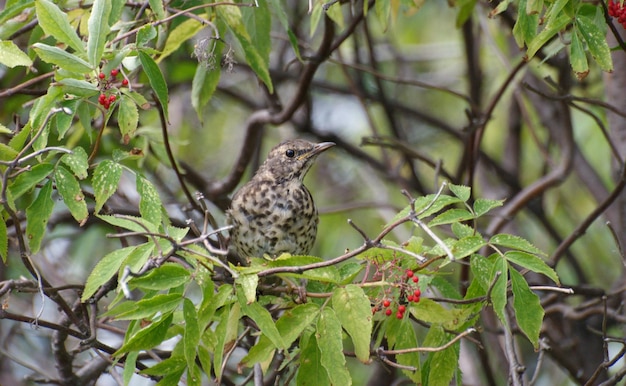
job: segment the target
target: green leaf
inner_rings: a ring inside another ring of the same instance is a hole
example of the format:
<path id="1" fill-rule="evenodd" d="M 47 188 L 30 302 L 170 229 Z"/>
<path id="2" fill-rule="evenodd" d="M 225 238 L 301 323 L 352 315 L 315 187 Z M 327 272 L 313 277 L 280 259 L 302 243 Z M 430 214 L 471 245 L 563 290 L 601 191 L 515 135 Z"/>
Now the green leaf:
<path id="1" fill-rule="evenodd" d="M 345 22 L 343 13 L 340 2 L 336 2 L 326 9 L 326 14 L 339 28 L 341 31 L 345 26 Z"/>
<path id="2" fill-rule="evenodd" d="M 179 286 L 189 282 L 190 280 L 190 272 L 180 265 L 171 263 L 166 263 L 161 266 L 152 270 L 145 275 L 132 278 L 129 283 L 130 286 L 147 290 L 165 290 Z"/>
<path id="3" fill-rule="evenodd" d="M 166 41 L 163 49 L 159 57 L 156 62 L 159 63 L 173 53 L 183 44 L 193 37 L 200 31 L 205 28 L 204 24 L 195 19 L 189 18 L 175 27 L 169 34 Z"/>
<path id="4" fill-rule="evenodd" d="M 40 26 L 46 34 L 53 36 L 58 42 L 66 44 L 78 52 L 80 56 L 85 55 L 85 49 L 83 43 L 76 33 L 74 28 L 70 25 L 67 16 L 67 14 L 63 12 L 53 3 L 47 0 L 36 0 L 36 6 L 37 18 Z"/>
<path id="5" fill-rule="evenodd" d="M 613 64 L 610 49 L 606 40 L 606 37 L 600 26 L 596 24 L 592 18 L 582 15 L 578 15 L 575 20 L 575 24 L 583 39 L 586 41 L 588 49 L 592 56 L 600 66 L 603 71 L 609 72 L 613 70 Z"/>
<path id="6" fill-rule="evenodd" d="M 471 188 L 467 186 L 451 184 L 449 184 L 448 187 L 453 194 L 457 197 L 464 202 L 468 201 L 471 196 Z"/>
<path id="7" fill-rule="evenodd" d="M 530 290 L 528 284 L 524 278 L 518 271 L 511 267 L 509 270 L 513 295 L 513 306 L 517 323 L 520 328 L 534 346 L 537 351 L 539 344 L 539 336 L 545 312 L 542 307 L 538 296 Z"/>
<path id="8" fill-rule="evenodd" d="M 8 256 L 8 236 L 6 223 L 0 214 L 0 257 L 5 264 L 6 264 Z"/>
<path id="9" fill-rule="evenodd" d="M 554 270 L 545 263 L 542 259 L 535 255 L 523 252 L 517 251 L 507 251 L 505 254 L 505 258 L 510 262 L 537 273 L 543 274 L 552 280 L 557 284 L 560 284 L 557 274 Z"/>
<path id="10" fill-rule="evenodd" d="M 108 22 L 112 7 L 111 0 L 94 0 L 91 10 L 91 14 L 88 21 L 88 28 L 89 36 L 87 44 L 87 52 L 89 61 L 94 67 L 98 66 L 101 60 L 107 40 L 107 36 L 110 30 Z"/>
<path id="11" fill-rule="evenodd" d="M 98 288 L 112 278 L 119 270 L 123 261 L 127 258 L 130 253 L 135 250 L 138 246 L 132 246 L 114 250 L 103 257 L 96 265 L 88 277 L 80 301 L 85 302 L 95 293 Z"/>
<path id="12" fill-rule="evenodd" d="M 79 99 L 68 99 L 60 102 L 61 107 L 66 111 L 60 114 L 56 114 L 53 119 L 55 124 L 58 135 L 58 140 L 63 139 L 68 130 L 71 128 L 74 122 L 75 114 L 80 104 L 84 102 Z M 68 110 L 72 112 L 69 114 L 65 113 Z"/>
<path id="13" fill-rule="evenodd" d="M 165 12 L 163 4 L 164 3 L 160 0 L 149 0 L 150 7 L 157 17 L 158 21 L 165 18 Z"/>
<path id="14" fill-rule="evenodd" d="M 13 182 L 8 188 L 9 191 L 14 201 L 25 193 L 29 191 L 54 171 L 54 166 L 47 163 L 41 163 L 32 167 L 30 171 L 24 172 L 18 175 Z"/>
<path id="15" fill-rule="evenodd" d="M 164 78 L 158 66 L 151 56 L 147 54 L 144 50 L 139 50 L 138 55 L 143 68 L 148 78 L 149 82 L 157 97 L 157 98 L 162 106 L 166 121 L 169 121 L 168 103 L 168 89 Z M 219 7 L 219 9 L 224 8 L 237 8 L 235 7 Z"/>
<path id="16" fill-rule="evenodd" d="M 456 223 L 473 219 L 475 216 L 466 209 L 458 209 L 454 208 L 448 210 L 437 216 L 427 224 L 432 227 L 445 224 Z"/>
<path id="17" fill-rule="evenodd" d="M 173 319 L 173 314 L 170 313 L 161 317 L 162 318 L 139 331 L 129 338 L 113 355 L 116 357 L 128 352 L 133 351 L 146 350 L 154 347 L 162 343 Z"/>
<path id="18" fill-rule="evenodd" d="M 296 339 L 300 337 L 304 330 L 318 317 L 320 310 L 318 305 L 311 303 L 307 303 L 295 307 L 291 309 L 285 310 L 284 314 L 277 320 L 276 326 L 286 345 L 290 346 Z M 250 349 L 248 353 L 240 363 L 251 368 L 256 363 L 261 363 L 271 359 L 276 347 L 265 335 L 261 335 L 258 342 Z"/>
<path id="19" fill-rule="evenodd" d="M 545 253 L 533 245 L 528 241 L 521 237 L 508 234 L 498 234 L 490 237 L 489 243 L 503 247 L 519 250 L 534 254 L 539 255 L 545 256 Z"/>
<path id="20" fill-rule="evenodd" d="M 47 45 L 42 43 L 36 43 L 32 45 L 32 47 L 40 58 L 44 61 L 58 66 L 68 71 L 83 74 L 89 73 L 94 69 L 88 62 L 73 54 L 54 46 Z"/>
<path id="21" fill-rule="evenodd" d="M 320 349 L 318 340 L 316 338 L 315 334 L 310 334 L 309 339 L 301 339 L 300 344 L 301 350 L 296 384 L 299 386 L 330 386 L 331 382 L 326 371 L 321 371 L 322 367 L 322 355 Z"/>
<path id="22" fill-rule="evenodd" d="M 143 299 L 136 302 L 128 302 L 122 303 L 104 314 L 105 317 L 112 317 L 117 320 L 142 320 L 140 319 L 150 318 L 159 313 L 164 314 L 174 311 L 180 304 L 183 299 L 180 293 L 173 293 L 169 294 L 158 294 L 150 298 Z"/>
<path id="23" fill-rule="evenodd" d="M 137 35 L 136 42 L 137 47 L 145 47 L 152 39 L 156 38 L 157 34 L 156 28 L 152 24 L 148 24 L 143 26 L 137 31 Z"/>
<path id="24" fill-rule="evenodd" d="M 368 363 L 370 360 L 370 347 L 372 328 L 372 314 L 370 301 L 361 287 L 351 284 L 344 287 L 340 287 L 333 291 L 332 298 L 332 304 L 336 315 L 340 321 L 342 326 L 350 336 L 354 345 L 356 357 L 363 363 Z"/>
<path id="25" fill-rule="evenodd" d="M 539 23 L 539 18 L 537 14 L 532 14 L 524 12 L 518 12 L 516 22 L 513 28 L 513 33 L 516 43 L 520 48 L 524 47 L 524 44 L 528 44 L 536 37 Z M 520 0 L 519 5 L 519 9 L 522 9 L 532 2 L 534 2 L 534 0 L 529 1 L 528 4 L 526 0 Z"/>
<path id="26" fill-rule="evenodd" d="M 393 347 L 396 350 L 409 349 L 419 347 L 417 337 L 413 325 L 408 320 L 404 319 L 399 324 L 396 332 L 395 330 L 395 343 Z M 402 370 L 403 373 L 412 380 L 415 384 L 419 384 L 421 379 L 420 362 L 420 354 L 416 352 L 408 352 L 410 353 L 396 355 L 396 359 L 399 364 L 416 368 L 417 371 Z"/>
<path id="27" fill-rule="evenodd" d="M 457 222 L 451 224 L 451 229 L 455 236 L 460 239 L 461 238 L 467 237 L 475 235 L 476 231 L 471 227 L 467 225 Z"/>
<path id="28" fill-rule="evenodd" d="M 569 25 L 572 20 L 567 14 L 563 13 L 559 13 L 553 20 L 549 20 L 546 25 L 544 29 L 528 44 L 527 55 L 529 59 L 533 57 L 543 46 L 559 32 L 564 29 Z"/>
<path id="29" fill-rule="evenodd" d="M 146 368 L 140 371 L 140 374 L 151 375 L 164 376 L 173 373 L 180 372 L 181 376 L 186 366 L 186 360 L 181 356 L 172 356 L 165 359 L 148 368 Z M 178 382 L 173 383 L 178 385 Z"/>
<path id="30" fill-rule="evenodd" d="M 71 169 L 73 173 L 77 178 L 82 180 L 86 178 L 88 174 L 88 157 L 85 151 L 82 147 L 76 147 L 72 149 L 72 154 L 66 154 L 61 157 L 61 161 Z"/>
<path id="31" fill-rule="evenodd" d="M 270 53 L 272 46 L 272 40 L 270 35 L 272 20 L 269 7 L 267 0 L 258 0 L 258 7 L 251 7 L 241 8 L 243 21 L 245 28 L 249 33 L 252 43 L 257 50 L 259 55 L 265 64 L 269 64 Z"/>
<path id="32" fill-rule="evenodd" d="M 98 213 L 102 208 L 104 204 L 116 191 L 122 174 L 122 166 L 109 160 L 103 160 L 95 169 L 92 181 L 96 203 L 94 213 Z"/>
<path id="33" fill-rule="evenodd" d="M 203 110 L 215 92 L 221 76 L 221 66 L 215 66 L 215 68 L 209 68 L 203 65 L 198 65 L 192 82 L 191 101 L 192 105 L 198 116 L 200 122 L 204 122 L 204 115 Z M 217 57 L 221 57 L 221 52 L 223 45 L 221 42 L 216 42 L 215 50 L 213 54 Z"/>
<path id="34" fill-rule="evenodd" d="M 458 366 L 458 362 L 460 347 L 460 343 L 458 342 L 447 349 L 430 354 L 423 368 L 423 384 L 431 386 L 449 386 L 453 378 Z M 450 334 L 446 334 L 440 325 L 433 325 L 429 330 L 426 338 L 422 344 L 426 347 L 440 347 L 447 343 L 450 338 Z"/>
<path id="35" fill-rule="evenodd" d="M 239 7 L 217 7 L 217 13 L 224 21 L 240 43 L 243 49 L 246 60 L 255 73 L 264 83 L 268 89 L 269 93 L 273 94 L 273 86 L 269 72 L 269 63 L 263 57 L 255 45 L 244 25 Z"/>
<path id="36" fill-rule="evenodd" d="M 52 191 L 52 180 L 48 180 L 40 190 L 37 197 L 33 202 L 26 210 L 27 225 L 26 228 L 26 236 L 28 240 L 31 254 L 35 254 L 39 251 L 43 237 L 46 231 L 46 227 L 52 213 L 54 206 L 54 202 L 51 197 Z"/>
<path id="37" fill-rule="evenodd" d="M 346 367 L 346 360 L 343 353 L 342 334 L 342 328 L 334 310 L 330 308 L 326 307 L 322 311 L 317 323 L 317 333 L 320 355 L 320 362 L 326 373 L 332 385 L 343 385 L 348 386 L 352 384 L 351 376 Z"/>
<path id="38" fill-rule="evenodd" d="M 236 283 L 240 285 L 245 297 L 247 305 L 256 301 L 256 292 L 259 280 L 258 276 L 254 273 L 250 274 L 243 274 L 239 275 L 236 279 Z"/>
<path id="39" fill-rule="evenodd" d="M 119 100 L 118 115 L 119 128 L 122 135 L 122 139 L 125 144 L 129 143 L 130 139 L 134 137 L 138 124 L 139 116 L 137 106 L 131 98 L 125 95 L 122 95 Z"/>
<path id="40" fill-rule="evenodd" d="M 215 330 L 215 334 L 218 340 L 215 346 L 214 355 L 214 366 L 213 366 L 218 383 L 221 379 L 222 361 L 226 346 L 229 346 L 237 337 L 241 310 L 238 303 L 235 303 L 232 307 L 226 306 L 224 307 L 219 319 L 219 322 Z"/>
<path id="41" fill-rule="evenodd" d="M 84 224 L 88 216 L 88 211 L 83 192 L 78 182 L 74 176 L 70 171 L 59 165 L 56 170 L 55 175 L 56 188 L 72 215 L 81 226 Z"/>
<path id="42" fill-rule="evenodd" d="M 140 217 L 128 216 L 121 217 L 106 215 L 98 215 L 98 218 L 114 226 L 129 230 L 136 232 L 145 232 L 147 228 L 150 232 L 157 232 L 158 227 L 144 219 Z"/>
<path id="43" fill-rule="evenodd" d="M 184 297 L 183 304 L 183 318 L 185 322 L 185 327 L 183 336 L 184 352 L 188 368 L 194 367 L 197 354 L 196 353 L 196 349 L 200 341 L 200 333 L 195 305 L 188 299 Z"/>
<path id="44" fill-rule="evenodd" d="M 589 72 L 589 67 L 586 54 L 584 48 L 580 35 L 578 28 L 574 28 L 571 33 L 571 42 L 569 46 L 569 50 L 570 62 L 572 69 L 575 73 L 578 79 L 581 80 L 587 76 Z"/>
<path id="45" fill-rule="evenodd" d="M 146 179 L 138 175 L 136 181 L 136 185 L 137 191 L 140 196 L 139 210 L 142 217 L 153 224 L 158 225 L 161 223 L 162 217 L 162 204 L 157 191 L 152 183 Z"/>
<path id="46" fill-rule="evenodd" d="M 304 279 L 333 283 L 337 283 L 340 281 L 340 277 L 336 267 L 334 266 L 330 266 L 311 270 L 308 270 L 300 274 L 290 273 L 281 274 L 281 276 L 289 277 L 306 278 Z M 265 267 L 269 268 L 306 265 L 323 261 L 320 257 L 308 256 L 281 255 L 276 259 L 270 261 L 262 260 Z"/>
<path id="47" fill-rule="evenodd" d="M 8 67 L 13 68 L 17 66 L 21 66 L 30 67 L 33 63 L 29 56 L 27 55 L 21 50 L 11 41 L 6 41 L 2 40 L 0 43 L 0 64 L 4 65 Z"/>
<path id="48" fill-rule="evenodd" d="M 476 217 L 479 217 L 487 213 L 494 208 L 502 206 L 505 200 L 493 200 L 489 199 L 477 198 L 473 205 L 473 209 Z"/>
<path id="49" fill-rule="evenodd" d="M 490 274 L 490 284 L 493 285 L 491 293 L 491 301 L 494 311 L 504 326 L 508 329 L 508 324 L 505 315 L 505 309 L 507 302 L 508 265 L 506 260 L 497 254 Z"/>
<path id="50" fill-rule="evenodd" d="M 475 236 L 468 236 L 458 240 L 453 245 L 451 250 L 453 255 L 455 259 L 460 259 L 469 256 L 483 247 L 487 244 L 479 234 Z"/>
<path id="51" fill-rule="evenodd" d="M 70 94 L 80 97 L 84 97 L 87 98 L 95 95 L 100 93 L 99 88 L 88 81 L 70 78 L 66 78 L 59 81 L 63 93 Z"/>
<path id="52" fill-rule="evenodd" d="M 283 28 L 286 30 L 291 45 L 298 60 L 302 61 L 300 53 L 299 46 L 297 38 L 291 29 L 289 25 L 289 20 L 284 8 L 280 0 L 268 0 L 268 4 L 272 9 L 274 14 L 278 19 Z"/>
<path id="53" fill-rule="evenodd" d="M 375 6 L 375 12 L 379 22 L 382 27 L 383 31 L 387 30 L 389 24 L 391 12 L 391 1 L 376 1 Z"/>
<path id="54" fill-rule="evenodd" d="M 248 304 L 245 297 L 241 291 L 236 291 L 237 293 L 238 302 L 244 314 L 251 318 L 257 325 L 264 335 L 279 349 L 286 349 L 287 347 L 277 329 L 273 319 L 269 311 L 262 306 L 257 302 L 255 302 Z"/>

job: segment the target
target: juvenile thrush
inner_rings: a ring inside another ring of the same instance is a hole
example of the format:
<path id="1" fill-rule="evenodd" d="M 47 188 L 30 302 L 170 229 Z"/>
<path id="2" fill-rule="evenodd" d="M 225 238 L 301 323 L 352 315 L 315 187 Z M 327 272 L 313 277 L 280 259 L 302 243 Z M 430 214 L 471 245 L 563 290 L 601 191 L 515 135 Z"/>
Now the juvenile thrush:
<path id="1" fill-rule="evenodd" d="M 303 179 L 317 157 L 323 151 L 335 145 L 332 141 L 315 144 L 304 140 L 297 139 L 282 142 L 271 150 L 267 158 L 250 181 L 241 188 L 233 197 L 231 207 L 227 213 L 227 222 L 233 226 L 230 232 L 231 244 L 241 258 L 262 257 L 265 253 L 275 258 L 282 253 L 289 253 L 293 255 L 303 255 L 308 254 L 314 243 L 317 234 L 318 214 L 312 196 L 303 183 Z"/>

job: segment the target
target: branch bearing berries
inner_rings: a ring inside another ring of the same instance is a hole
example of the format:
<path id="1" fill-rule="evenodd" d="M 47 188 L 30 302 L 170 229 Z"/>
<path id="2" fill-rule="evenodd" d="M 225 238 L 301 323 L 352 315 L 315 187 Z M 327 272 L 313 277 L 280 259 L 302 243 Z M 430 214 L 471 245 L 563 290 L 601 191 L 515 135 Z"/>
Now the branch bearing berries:
<path id="1" fill-rule="evenodd" d="M 611 17 L 616 18 L 619 23 L 626 29 L 626 4 L 621 4 L 620 0 L 609 0 L 608 5 L 608 13 Z"/>

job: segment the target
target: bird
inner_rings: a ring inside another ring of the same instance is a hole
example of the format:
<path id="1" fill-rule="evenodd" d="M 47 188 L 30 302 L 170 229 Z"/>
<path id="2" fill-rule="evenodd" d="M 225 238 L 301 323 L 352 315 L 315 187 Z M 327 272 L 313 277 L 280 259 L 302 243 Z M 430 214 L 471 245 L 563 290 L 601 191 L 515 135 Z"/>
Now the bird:
<path id="1" fill-rule="evenodd" d="M 247 259 L 254 257 L 262 258 L 266 255 L 273 259 L 284 253 L 295 255 L 307 255 L 312 248 L 317 235 L 318 213 L 311 194 L 304 184 L 303 179 L 320 153 L 334 146 L 333 142 L 314 143 L 301 139 L 292 139 L 280 143 L 271 150 L 266 160 L 259 168 L 251 180 L 240 188 L 234 195 L 227 213 L 227 223 L 232 226 L 230 233 L 230 244 L 240 258 Z"/>

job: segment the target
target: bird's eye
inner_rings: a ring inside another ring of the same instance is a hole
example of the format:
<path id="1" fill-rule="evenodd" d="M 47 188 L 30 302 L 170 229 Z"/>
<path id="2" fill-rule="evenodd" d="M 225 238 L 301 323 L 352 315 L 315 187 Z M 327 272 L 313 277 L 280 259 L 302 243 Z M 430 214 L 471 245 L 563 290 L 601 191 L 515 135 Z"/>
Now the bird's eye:
<path id="1" fill-rule="evenodd" d="M 295 151 L 292 149 L 288 149 L 287 151 L 286 149 L 285 155 L 290 158 L 293 158 L 295 155 Z"/>

